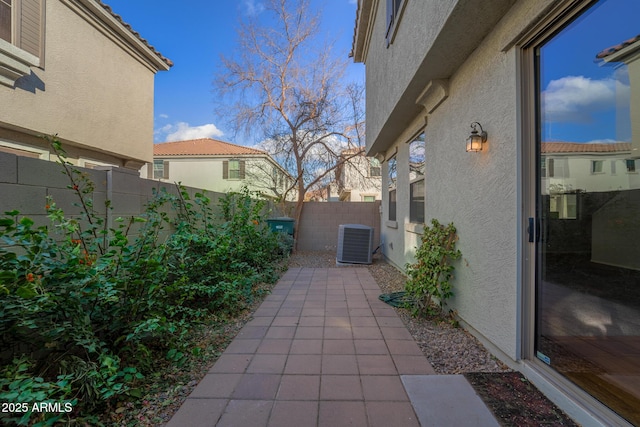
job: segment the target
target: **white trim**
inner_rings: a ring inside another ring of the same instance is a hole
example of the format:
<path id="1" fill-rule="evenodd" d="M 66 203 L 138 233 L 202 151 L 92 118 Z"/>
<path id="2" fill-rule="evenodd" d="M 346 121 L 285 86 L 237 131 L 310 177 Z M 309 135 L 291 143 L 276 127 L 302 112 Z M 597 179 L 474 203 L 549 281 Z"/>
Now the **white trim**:
<path id="1" fill-rule="evenodd" d="M 39 155 L 39 159 L 44 160 L 50 160 L 50 152 L 46 150 L 40 148 L 27 145 L 19 144 L 0 139 L 0 146 L 33 153 Z"/>
<path id="2" fill-rule="evenodd" d="M 39 64 L 39 58 L 27 52 L 4 40 L 0 39 L 0 84 L 10 87 L 14 87 L 16 80 L 31 73 L 31 67 L 37 67 Z"/>

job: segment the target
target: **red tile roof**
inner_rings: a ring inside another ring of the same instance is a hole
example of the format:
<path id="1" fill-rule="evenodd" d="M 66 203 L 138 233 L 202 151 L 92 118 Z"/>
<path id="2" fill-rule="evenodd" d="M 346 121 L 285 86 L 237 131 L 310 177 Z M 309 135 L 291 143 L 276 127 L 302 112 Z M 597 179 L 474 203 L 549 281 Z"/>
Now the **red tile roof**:
<path id="1" fill-rule="evenodd" d="M 624 41 L 619 44 L 610 47 L 603 50 L 596 55 L 596 59 L 602 59 L 617 52 L 634 43 L 640 40 L 640 33 L 639 35 Z"/>
<path id="2" fill-rule="evenodd" d="M 558 142 L 542 142 L 541 153 L 598 153 L 631 151 L 631 143 L 580 143 Z"/>
<path id="3" fill-rule="evenodd" d="M 145 39 L 137 32 L 127 23 L 123 20 L 121 16 L 113 12 L 111 7 L 100 0 L 95 1 L 101 6 L 108 12 L 119 22 L 126 28 L 155 54 L 165 63 L 170 67 L 174 65 L 172 61 L 164 56 L 159 52 Z"/>
<path id="4" fill-rule="evenodd" d="M 154 156 L 226 156 L 267 154 L 263 151 L 252 148 L 233 144 L 209 138 L 201 138 L 192 140 L 172 142 L 167 142 L 158 144 L 154 144 Z"/>

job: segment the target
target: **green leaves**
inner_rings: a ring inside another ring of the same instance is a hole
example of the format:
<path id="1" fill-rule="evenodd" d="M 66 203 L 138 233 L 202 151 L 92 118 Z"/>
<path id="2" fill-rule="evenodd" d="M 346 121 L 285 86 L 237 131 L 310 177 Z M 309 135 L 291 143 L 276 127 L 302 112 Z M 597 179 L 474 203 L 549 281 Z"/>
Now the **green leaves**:
<path id="1" fill-rule="evenodd" d="M 272 261 L 286 255 L 280 233 L 272 233 L 263 219 L 264 203 L 247 190 L 226 195 L 215 208 L 204 192 L 192 196 L 181 186 L 175 195 L 160 190 L 149 203 L 143 216 L 115 219 L 113 228 L 107 226 L 103 217 L 95 213 L 92 197 L 93 185 L 84 174 L 67 162 L 59 142 L 54 138 L 51 143 L 79 201 L 81 217 L 69 217 L 48 197 L 45 208 L 52 226 L 36 227 L 34 221 L 15 210 L 6 212 L 0 220 L 0 332 L 4 340 L 0 357 L 0 400 L 49 401 L 75 401 L 73 416 L 84 416 L 113 404 L 114 400 L 135 399 L 142 396 L 142 373 L 151 373 L 168 363 L 180 365 L 190 357 L 199 355 L 202 349 L 190 343 L 192 326 L 208 317 L 219 319 L 236 314 L 250 303 L 260 282 L 271 281 L 277 277 Z M 23 424 L 54 423 L 56 419 L 21 414 Z"/>
<path id="2" fill-rule="evenodd" d="M 431 315 L 443 312 L 447 300 L 454 295 L 449 281 L 455 268 L 449 261 L 460 258 L 461 254 L 459 250 L 455 249 L 455 244 L 458 239 L 453 222 L 446 227 L 433 218 L 431 227 L 425 226 L 421 240 L 421 244 L 416 253 L 416 262 L 412 264 L 406 264 L 406 270 L 409 278 L 406 283 L 405 289 L 410 300 L 408 306 L 414 316 L 420 316 Z"/>

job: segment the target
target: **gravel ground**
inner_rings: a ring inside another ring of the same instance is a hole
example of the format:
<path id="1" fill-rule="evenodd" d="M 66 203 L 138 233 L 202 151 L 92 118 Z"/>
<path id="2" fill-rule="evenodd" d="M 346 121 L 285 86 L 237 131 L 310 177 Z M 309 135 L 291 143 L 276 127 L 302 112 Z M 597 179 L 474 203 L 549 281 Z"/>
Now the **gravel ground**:
<path id="1" fill-rule="evenodd" d="M 435 370 L 439 374 L 460 374 L 470 372 L 504 372 L 511 371 L 508 367 L 491 355 L 476 338 L 461 328 L 455 327 L 449 323 L 436 318 L 424 319 L 413 318 L 407 309 L 395 309 L 398 314 Z M 368 269 L 381 288 L 382 293 L 388 293 L 403 290 L 406 277 L 397 269 L 376 256 L 372 264 L 360 267 Z M 289 267 L 301 267 L 324 268 L 336 267 L 335 252 L 297 252 L 290 258 Z"/>

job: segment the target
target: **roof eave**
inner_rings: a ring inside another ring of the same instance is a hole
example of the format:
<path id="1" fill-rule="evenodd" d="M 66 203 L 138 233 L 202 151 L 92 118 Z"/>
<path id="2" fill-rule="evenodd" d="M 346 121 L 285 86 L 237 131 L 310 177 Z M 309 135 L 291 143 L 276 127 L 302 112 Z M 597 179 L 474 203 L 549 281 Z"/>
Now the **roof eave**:
<path id="1" fill-rule="evenodd" d="M 93 18 L 94 23 L 93 25 L 105 35 L 123 43 L 137 54 L 139 60 L 143 61 L 147 66 L 155 72 L 160 71 L 167 71 L 174 63 L 163 56 L 127 24 L 117 14 L 113 13 L 110 7 L 99 0 L 61 0 L 80 15 L 86 18 Z"/>
<path id="2" fill-rule="evenodd" d="M 378 0 L 359 0 L 357 10 L 351 54 L 355 63 L 364 63 L 366 59 L 366 53 L 368 50 L 371 29 L 370 22 L 372 22 L 371 15 L 377 8 Z"/>

